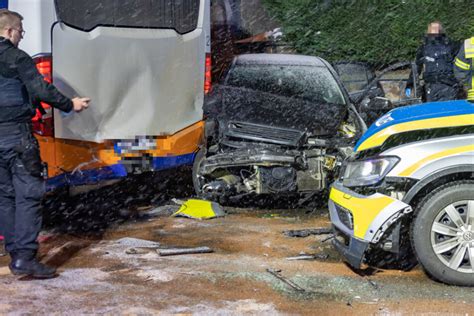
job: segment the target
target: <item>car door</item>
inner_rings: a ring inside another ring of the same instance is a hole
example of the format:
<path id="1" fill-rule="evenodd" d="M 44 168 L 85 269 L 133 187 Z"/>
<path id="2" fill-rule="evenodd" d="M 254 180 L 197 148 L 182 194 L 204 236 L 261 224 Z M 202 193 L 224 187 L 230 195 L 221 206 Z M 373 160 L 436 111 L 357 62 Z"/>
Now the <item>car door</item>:
<path id="1" fill-rule="evenodd" d="M 375 77 L 375 71 L 367 63 L 357 62 L 341 61 L 333 64 L 334 68 L 338 74 L 341 80 L 351 99 L 352 100 L 359 100 L 362 95 L 365 91 L 368 86 Z M 383 92 L 379 85 L 374 85 L 371 89 L 371 94 L 378 96 L 383 96 Z"/>

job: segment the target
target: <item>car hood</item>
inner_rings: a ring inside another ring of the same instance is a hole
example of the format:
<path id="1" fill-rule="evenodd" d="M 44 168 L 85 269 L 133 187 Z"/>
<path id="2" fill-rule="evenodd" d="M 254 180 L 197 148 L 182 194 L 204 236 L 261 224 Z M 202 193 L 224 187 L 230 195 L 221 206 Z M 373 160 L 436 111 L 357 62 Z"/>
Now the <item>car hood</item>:
<path id="1" fill-rule="evenodd" d="M 355 151 L 361 151 L 380 146 L 392 135 L 398 134 L 411 131 L 460 126 L 474 125 L 474 104 L 463 100 L 451 101 L 435 102 L 403 107 L 392 110 L 378 119 L 375 123 L 371 125 L 367 131 L 356 144 Z"/>
<path id="2" fill-rule="evenodd" d="M 327 135 L 334 135 L 337 131 L 347 112 L 346 106 L 327 103 L 323 104 L 316 104 L 309 101 L 296 98 L 287 97 L 253 90 L 228 86 L 218 86 L 213 93 L 214 104 L 210 110 L 209 103 L 205 112 L 209 113 L 215 117 L 221 122 L 242 122 L 278 128 L 305 131 L 312 135 L 322 136 Z"/>

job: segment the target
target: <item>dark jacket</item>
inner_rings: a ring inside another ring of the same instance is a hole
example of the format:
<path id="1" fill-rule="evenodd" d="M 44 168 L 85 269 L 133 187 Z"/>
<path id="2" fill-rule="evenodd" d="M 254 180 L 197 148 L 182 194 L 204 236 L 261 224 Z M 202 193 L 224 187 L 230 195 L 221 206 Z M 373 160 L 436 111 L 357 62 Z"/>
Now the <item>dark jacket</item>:
<path id="1" fill-rule="evenodd" d="M 419 77 L 423 70 L 423 78 L 426 83 L 441 83 L 449 85 L 455 85 L 456 81 L 452 68 L 453 60 L 459 48 L 459 43 L 454 42 L 444 35 L 439 35 L 435 36 L 429 35 L 424 37 L 424 43 L 418 48 L 415 60 L 417 67 Z M 411 87 L 413 84 L 413 79 L 411 75 L 406 86 Z"/>
<path id="2" fill-rule="evenodd" d="M 0 37 L 0 123 L 11 122 L 29 122 L 35 113 L 35 107 L 38 106 L 40 101 L 47 103 L 54 107 L 66 112 L 70 112 L 73 107 L 72 101 L 61 93 L 52 85 L 46 82 L 38 71 L 32 58 L 25 52 L 17 48 L 7 39 Z"/>

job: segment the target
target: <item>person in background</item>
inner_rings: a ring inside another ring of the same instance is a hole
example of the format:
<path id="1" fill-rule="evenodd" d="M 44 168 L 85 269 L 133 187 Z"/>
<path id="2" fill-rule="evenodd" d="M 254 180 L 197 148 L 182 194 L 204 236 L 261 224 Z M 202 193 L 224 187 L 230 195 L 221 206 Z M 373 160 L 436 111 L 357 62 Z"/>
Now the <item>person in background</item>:
<path id="1" fill-rule="evenodd" d="M 422 74 L 424 85 L 424 91 L 422 91 L 422 98 L 424 102 L 452 100 L 457 99 L 460 91 L 460 88 L 454 75 L 452 65 L 455 56 L 460 46 L 448 38 L 445 33 L 442 24 L 438 21 L 434 21 L 429 24 L 424 40 L 423 44 L 418 48 L 415 62 L 417 66 L 418 74 L 418 78 Z M 405 92 L 408 97 L 412 95 L 413 83 L 414 79 L 411 73 L 407 83 Z"/>
<path id="2" fill-rule="evenodd" d="M 88 107 L 90 99 L 86 98 L 77 98 L 69 99 L 61 93 L 52 85 L 46 82 L 38 71 L 31 57 L 17 47 L 25 34 L 22 23 L 23 17 L 18 13 L 4 9 L 0 9 L 0 235 L 4 235 L 5 249 L 11 257 L 9 267 L 11 272 L 16 275 L 27 275 L 37 278 L 50 278 L 56 275 L 55 269 L 42 264 L 36 258 L 38 247 L 37 238 L 41 228 L 42 218 L 39 209 L 44 192 L 43 167 L 40 156 L 38 142 L 32 133 L 31 120 L 35 113 L 35 106 L 41 101 L 66 112 L 74 111 L 79 112 Z"/>
<path id="3" fill-rule="evenodd" d="M 465 40 L 458 53 L 455 58 L 454 65 L 454 73 L 457 80 L 467 88 L 467 100 L 474 103 L 474 78 L 473 71 L 474 49 L 474 36 Z"/>

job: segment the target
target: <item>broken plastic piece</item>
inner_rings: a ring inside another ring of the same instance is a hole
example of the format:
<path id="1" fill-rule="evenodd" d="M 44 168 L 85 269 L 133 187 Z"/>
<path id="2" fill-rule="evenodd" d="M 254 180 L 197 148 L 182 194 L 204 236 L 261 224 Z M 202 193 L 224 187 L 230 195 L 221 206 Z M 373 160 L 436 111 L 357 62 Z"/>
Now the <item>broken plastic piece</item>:
<path id="1" fill-rule="evenodd" d="M 226 215 L 222 207 L 217 203 L 203 200 L 191 199 L 183 203 L 179 210 L 171 216 L 182 216 L 190 218 L 199 219 L 210 219 L 218 217 L 222 217 Z"/>

